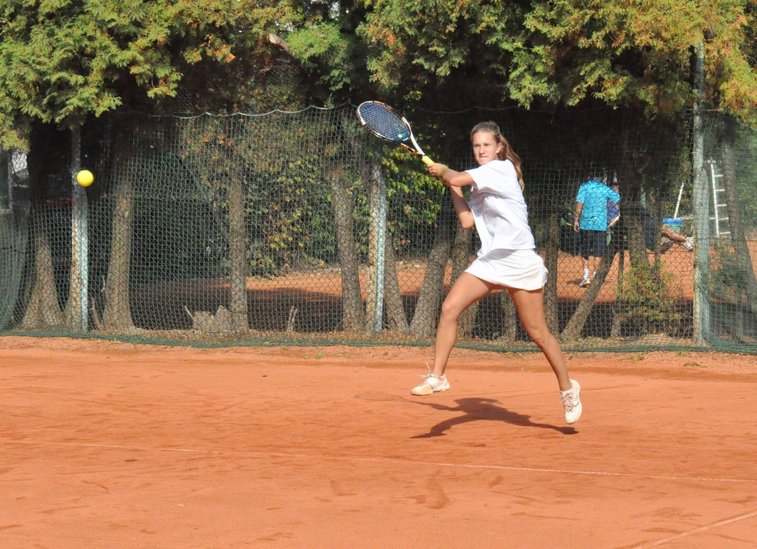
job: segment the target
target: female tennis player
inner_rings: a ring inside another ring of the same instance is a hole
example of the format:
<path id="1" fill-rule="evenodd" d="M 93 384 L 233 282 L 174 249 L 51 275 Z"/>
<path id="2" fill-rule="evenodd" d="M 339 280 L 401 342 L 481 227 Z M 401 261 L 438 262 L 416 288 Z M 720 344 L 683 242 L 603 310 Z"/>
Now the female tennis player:
<path id="1" fill-rule="evenodd" d="M 448 390 L 450 385 L 445 374 L 446 364 L 457 337 L 459 318 L 467 308 L 493 290 L 504 288 L 508 291 L 514 303 L 522 324 L 532 341 L 542 350 L 557 378 L 566 422 L 572 425 L 582 414 L 579 382 L 570 379 L 558 341 L 547 327 L 543 301 L 543 289 L 548 275 L 542 259 L 535 251 L 535 241 L 528 222 L 527 208 L 523 195 L 524 186 L 520 160 L 494 122 L 482 122 L 474 127 L 470 135 L 474 155 L 479 167 L 462 172 L 455 171 L 440 163 L 429 165 L 429 173 L 450 188 L 453 205 L 461 225 L 466 228 L 476 226 L 481 243 L 477 258 L 456 281 L 443 303 L 435 342 L 433 367 L 420 384 L 412 389 L 412 395 L 420 396 Z M 470 203 L 465 200 L 462 188 L 471 185 Z"/>

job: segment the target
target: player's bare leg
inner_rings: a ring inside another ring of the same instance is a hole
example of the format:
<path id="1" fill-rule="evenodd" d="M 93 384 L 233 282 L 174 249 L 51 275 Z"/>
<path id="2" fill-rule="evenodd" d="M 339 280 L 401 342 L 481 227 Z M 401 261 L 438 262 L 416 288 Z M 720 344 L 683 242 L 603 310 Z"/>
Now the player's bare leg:
<path id="1" fill-rule="evenodd" d="M 441 377 L 444 373 L 449 356 L 458 336 L 459 318 L 468 307 L 482 298 L 490 291 L 499 287 L 498 286 L 484 281 L 468 273 L 463 273 L 455 283 L 442 304 L 440 320 L 437 329 L 434 351 L 434 364 L 431 372 Z"/>
<path id="2" fill-rule="evenodd" d="M 496 286 L 483 281 L 467 273 L 463 273 L 456 281 L 446 298 L 443 304 L 434 347 L 434 364 L 432 369 L 424 378 L 422 382 L 411 390 L 411 394 L 418 396 L 431 395 L 431 394 L 448 390 L 450 386 L 444 374 L 450 353 L 456 341 L 460 316 L 472 304 L 480 299 Z"/>
<path id="3" fill-rule="evenodd" d="M 531 291 L 519 289 L 508 289 L 515 305 L 522 325 L 532 341 L 542 350 L 557 378 L 561 390 L 568 390 L 571 386 L 568 373 L 559 343 L 546 324 L 546 318 L 544 310 L 543 293 L 542 289 Z"/>
<path id="4" fill-rule="evenodd" d="M 580 399 L 580 386 L 577 381 L 570 379 L 559 343 L 546 324 L 543 300 L 543 289 L 531 291 L 516 289 L 508 289 L 520 318 L 521 323 L 531 339 L 543 352 L 557 378 L 564 406 L 565 418 L 568 423 L 573 423 L 578 420 L 582 412 L 582 407 Z"/>

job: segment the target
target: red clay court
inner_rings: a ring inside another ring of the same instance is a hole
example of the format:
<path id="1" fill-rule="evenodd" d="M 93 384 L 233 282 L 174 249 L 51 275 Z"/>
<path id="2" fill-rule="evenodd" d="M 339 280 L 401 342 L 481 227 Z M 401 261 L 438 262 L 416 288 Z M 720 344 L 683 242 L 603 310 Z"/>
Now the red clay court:
<path id="1" fill-rule="evenodd" d="M 7 548 L 52 547 L 329 547 L 435 547 L 567 548 L 690 547 L 754 548 L 757 535 L 757 361 L 754 356 L 685 352 L 568 354 L 570 369 L 583 386 L 584 416 L 574 427 L 564 425 L 555 381 L 542 355 L 455 350 L 450 363 L 451 392 L 418 399 L 408 394 L 431 355 L 430 349 L 389 347 L 194 348 L 137 345 L 93 340 L 4 337 L 0 341 L 0 546 Z"/>

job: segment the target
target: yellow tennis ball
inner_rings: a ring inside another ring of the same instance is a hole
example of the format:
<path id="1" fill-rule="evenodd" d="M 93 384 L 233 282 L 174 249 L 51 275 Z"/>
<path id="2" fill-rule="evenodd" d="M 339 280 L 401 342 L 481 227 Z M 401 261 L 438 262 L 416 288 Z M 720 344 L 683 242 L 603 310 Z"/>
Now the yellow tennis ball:
<path id="1" fill-rule="evenodd" d="M 94 176 L 91 171 L 87 170 L 82 170 L 77 173 L 76 179 L 79 185 L 83 187 L 87 187 L 91 185 L 94 180 Z"/>

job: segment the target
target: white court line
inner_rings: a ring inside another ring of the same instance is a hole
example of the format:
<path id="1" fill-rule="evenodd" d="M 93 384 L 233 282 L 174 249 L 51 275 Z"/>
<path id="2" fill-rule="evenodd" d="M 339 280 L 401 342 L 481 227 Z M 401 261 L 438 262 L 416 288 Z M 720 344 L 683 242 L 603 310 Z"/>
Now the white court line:
<path id="1" fill-rule="evenodd" d="M 336 456 L 332 455 L 271 452 L 205 449 L 199 448 L 164 447 L 145 447 L 111 444 L 32 441 L 19 441 L 7 440 L 0 443 L 7 445 L 51 446 L 151 452 L 166 452 L 226 455 L 230 454 L 246 456 L 289 458 L 290 459 L 327 460 L 350 462 L 386 463 L 409 464 L 440 467 L 542 473 L 634 478 L 660 480 L 729 483 L 757 484 L 757 478 L 726 478 L 678 476 L 599 471 L 500 465 L 438 462 L 387 457 Z"/>
<path id="2" fill-rule="evenodd" d="M 657 546 L 685 537 L 709 530 L 717 527 L 726 525 L 748 519 L 757 516 L 757 511 L 753 511 L 753 512 L 717 522 L 685 532 L 646 544 L 635 546 L 635 549 L 640 549 L 640 548 Z"/>

